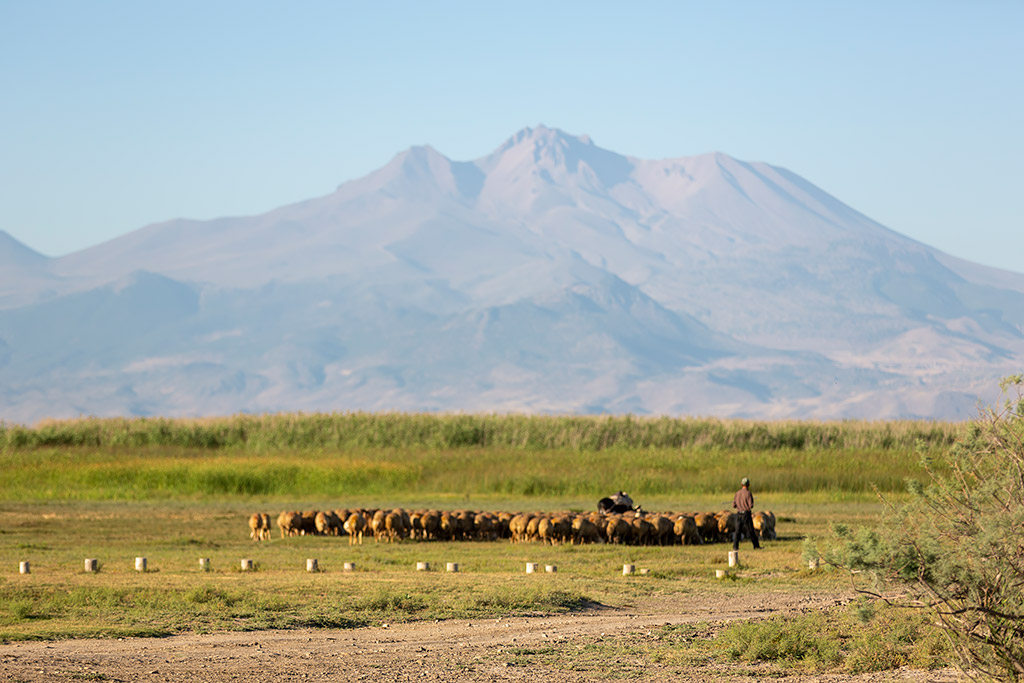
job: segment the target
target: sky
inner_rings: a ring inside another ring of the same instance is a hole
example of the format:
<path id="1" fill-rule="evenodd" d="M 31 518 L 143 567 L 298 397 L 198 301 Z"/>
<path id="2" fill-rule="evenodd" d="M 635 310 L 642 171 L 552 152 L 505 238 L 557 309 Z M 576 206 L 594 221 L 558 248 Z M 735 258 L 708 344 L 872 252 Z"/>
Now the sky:
<path id="1" fill-rule="evenodd" d="M 640 158 L 666 158 L 720 151 L 740 159 L 785 166 L 885 226 L 961 258 L 1024 273 L 1024 223 L 1019 206 L 1024 188 L 1024 3 L 1018 2 L 681 2 L 408 2 L 104 1 L 0 0 L 0 229 L 47 256 L 61 256 L 159 221 L 255 214 L 322 194 L 380 167 L 411 144 L 430 144 L 454 161 L 484 157 L 520 128 L 541 124 L 590 137 L 601 147 Z"/>

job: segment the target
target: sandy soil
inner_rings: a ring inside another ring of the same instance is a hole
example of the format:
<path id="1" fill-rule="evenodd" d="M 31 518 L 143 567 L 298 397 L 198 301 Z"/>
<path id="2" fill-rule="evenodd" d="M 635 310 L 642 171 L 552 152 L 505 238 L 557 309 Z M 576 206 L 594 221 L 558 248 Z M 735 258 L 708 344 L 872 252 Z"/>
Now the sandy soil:
<path id="1" fill-rule="evenodd" d="M 628 609 L 597 607 L 568 615 L 506 618 L 475 621 L 418 622 L 348 630 L 307 630 L 187 635 L 164 638 L 11 643 L 0 646 L 0 681 L 229 681 L 243 683 L 261 681 L 371 681 L 381 683 L 412 681 L 606 681 L 610 680 L 683 681 L 750 681 L 769 673 L 764 667 L 744 665 L 717 665 L 685 672 L 651 662 L 618 660 L 614 676 L 603 670 L 578 671 L 556 666 L 522 665 L 516 661 L 516 650 L 609 638 L 655 638 L 657 628 L 667 624 L 712 623 L 797 613 L 843 603 L 847 596 L 766 593 L 746 596 L 679 596 L 646 601 Z M 900 671 L 867 675 L 795 675 L 781 677 L 782 681 L 804 682 L 956 681 L 955 672 Z"/>

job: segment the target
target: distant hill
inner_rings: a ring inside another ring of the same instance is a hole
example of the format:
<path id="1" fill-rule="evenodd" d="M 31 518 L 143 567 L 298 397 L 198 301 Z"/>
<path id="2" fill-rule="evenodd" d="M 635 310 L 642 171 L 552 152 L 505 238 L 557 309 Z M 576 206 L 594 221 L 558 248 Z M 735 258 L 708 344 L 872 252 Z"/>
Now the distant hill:
<path id="1" fill-rule="evenodd" d="M 518 132 L 486 158 L 454 162 L 430 147 L 413 147 L 366 177 L 343 184 L 333 193 L 256 216 L 159 223 L 62 258 L 48 260 L 0 232 L 0 419 L 29 422 L 48 415 L 194 415 L 291 410 L 432 410 L 656 414 L 761 417 L 965 418 L 973 414 L 979 395 L 990 398 L 1000 376 L 1021 370 L 1024 358 L 1024 276 L 959 260 L 881 226 L 788 170 L 715 153 L 679 159 L 641 160 L 600 148 L 589 139 L 540 126 Z"/>

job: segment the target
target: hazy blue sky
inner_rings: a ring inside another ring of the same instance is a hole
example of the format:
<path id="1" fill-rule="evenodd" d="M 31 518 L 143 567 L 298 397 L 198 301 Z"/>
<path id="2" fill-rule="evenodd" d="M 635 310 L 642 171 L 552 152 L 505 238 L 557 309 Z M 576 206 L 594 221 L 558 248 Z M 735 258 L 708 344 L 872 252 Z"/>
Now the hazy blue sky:
<path id="1" fill-rule="evenodd" d="M 186 2 L 0 0 L 0 229 L 48 255 L 62 255 L 157 221 L 255 213 L 329 192 L 340 183 L 374 170 L 408 145 L 428 143 L 457 161 L 483 156 L 518 129 L 540 123 L 592 137 L 602 147 L 644 158 L 674 157 L 713 151 L 787 167 L 885 225 L 948 252 L 987 264 L 1024 271 L 1024 171 L 1024 2 L 650 2 L 646 3 L 332 2 Z"/>

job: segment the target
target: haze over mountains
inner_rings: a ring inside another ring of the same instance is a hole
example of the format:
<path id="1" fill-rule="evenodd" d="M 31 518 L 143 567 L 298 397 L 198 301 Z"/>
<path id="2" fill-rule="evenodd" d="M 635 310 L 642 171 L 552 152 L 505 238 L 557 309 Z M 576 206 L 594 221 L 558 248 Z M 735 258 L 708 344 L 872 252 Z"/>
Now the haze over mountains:
<path id="1" fill-rule="evenodd" d="M 292 410 L 435 410 L 743 416 L 768 418 L 905 417 L 965 418 L 975 413 L 978 396 L 992 398 L 999 378 L 1024 367 L 1024 276 L 961 261 L 883 227 L 788 170 L 716 154 L 655 161 L 623 156 L 561 131 L 542 127 L 522 129 L 487 157 L 454 162 L 428 146 L 406 149 L 384 167 L 329 194 L 257 216 L 159 223 L 62 258 L 46 259 L 0 231 L 0 419 L 12 422 L 81 415 L 199 415 Z"/>

